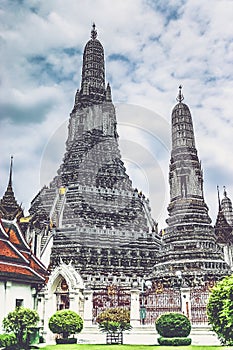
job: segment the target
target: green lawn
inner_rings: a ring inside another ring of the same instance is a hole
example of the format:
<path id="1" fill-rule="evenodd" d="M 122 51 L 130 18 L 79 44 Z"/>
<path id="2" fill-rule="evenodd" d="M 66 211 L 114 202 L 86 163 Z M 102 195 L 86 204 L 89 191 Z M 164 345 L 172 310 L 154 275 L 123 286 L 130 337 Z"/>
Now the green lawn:
<path id="1" fill-rule="evenodd" d="M 174 346 L 169 346 L 147 345 L 106 345 L 84 344 L 78 344 L 76 345 L 53 345 L 49 346 L 41 347 L 41 349 L 46 350 L 153 350 L 151 349 L 160 350 L 230 350 L 229 347 L 219 346 L 178 346 L 180 347 Z"/>

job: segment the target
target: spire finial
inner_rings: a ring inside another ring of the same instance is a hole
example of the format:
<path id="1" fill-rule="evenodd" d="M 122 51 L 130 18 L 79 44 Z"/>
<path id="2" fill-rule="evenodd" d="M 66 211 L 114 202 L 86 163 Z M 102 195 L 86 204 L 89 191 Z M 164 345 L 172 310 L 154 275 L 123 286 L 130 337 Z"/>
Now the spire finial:
<path id="1" fill-rule="evenodd" d="M 184 99 L 184 97 L 182 93 L 182 85 L 180 85 L 179 88 L 179 93 L 176 99 L 180 104 Z"/>
<path id="2" fill-rule="evenodd" d="M 95 28 L 96 28 L 95 24 L 94 22 L 92 26 L 91 37 L 92 39 L 96 39 L 97 35 L 97 32 Z"/>
<path id="3" fill-rule="evenodd" d="M 227 197 L 226 186 L 223 186 L 224 192 L 223 193 L 225 197 Z"/>
<path id="4" fill-rule="evenodd" d="M 217 185 L 218 201 L 219 209 L 220 212 L 221 208 L 220 196 L 219 191 L 219 186 Z"/>
<path id="5" fill-rule="evenodd" d="M 13 162 L 13 156 L 11 156 L 10 168 L 9 177 L 9 181 L 8 186 L 12 186 L 12 176 Z"/>

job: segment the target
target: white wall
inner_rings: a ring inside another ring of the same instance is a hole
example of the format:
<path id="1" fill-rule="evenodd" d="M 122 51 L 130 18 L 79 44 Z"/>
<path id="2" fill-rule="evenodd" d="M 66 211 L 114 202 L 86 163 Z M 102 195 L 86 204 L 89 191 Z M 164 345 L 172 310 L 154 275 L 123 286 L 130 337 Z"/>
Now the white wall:
<path id="1" fill-rule="evenodd" d="M 34 308 L 34 299 L 32 295 L 32 291 L 31 286 L 9 281 L 5 282 L 0 281 L 0 333 L 4 332 L 3 331 L 2 324 L 3 318 L 7 316 L 7 314 L 15 309 L 16 303 L 16 299 L 23 299 L 23 307 L 29 308 L 32 309 Z"/>

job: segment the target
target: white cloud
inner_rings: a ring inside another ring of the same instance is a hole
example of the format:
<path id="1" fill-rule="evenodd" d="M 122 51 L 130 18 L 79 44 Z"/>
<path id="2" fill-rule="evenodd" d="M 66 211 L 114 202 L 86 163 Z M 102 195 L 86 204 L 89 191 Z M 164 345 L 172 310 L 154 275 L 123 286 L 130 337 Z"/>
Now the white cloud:
<path id="1" fill-rule="evenodd" d="M 9 164 L 11 154 L 15 154 L 14 186 L 18 201 L 25 203 L 26 208 L 40 186 L 41 160 L 51 137 L 60 130 L 66 135 L 65 125 L 73 104 L 75 92 L 79 86 L 81 75 L 81 53 L 89 37 L 92 21 L 96 22 L 99 38 L 105 48 L 106 68 L 106 75 L 112 86 L 112 93 L 115 103 L 120 102 L 142 106 L 155 112 L 170 124 L 171 110 L 176 102 L 177 88 L 180 83 L 184 85 L 185 102 L 189 105 L 193 116 L 198 152 L 204 168 L 206 200 L 212 217 L 215 222 L 216 206 L 215 197 L 216 183 L 227 186 L 229 196 L 233 197 L 231 150 L 233 145 L 232 98 L 233 85 L 231 13 L 233 9 L 233 2 L 228 0 L 205 2 L 198 0 L 179 1 L 175 0 L 167 1 L 165 7 L 163 1 L 123 0 L 111 3 L 106 0 L 91 1 L 69 0 L 65 1 L 59 0 L 28 0 L 26 1 L 2 1 L 0 15 L 1 19 L 0 38 L 1 95 L 0 99 L 1 109 L 0 121 L 1 153 L 0 165 L 1 181 L 0 189 L 2 194 L 6 188 Z M 131 130 L 130 135 L 138 138 L 140 145 L 153 155 L 164 176 L 168 169 L 169 154 L 163 160 L 157 159 L 155 146 L 150 138 Z M 128 61 L 108 59 L 113 55 L 126 55 Z M 135 169 L 135 187 L 137 179 L 143 184 L 143 175 Z M 55 163 L 60 161 L 59 156 L 50 162 L 48 167 L 55 168 Z M 157 206 L 154 194 L 150 194 L 152 208 Z M 151 174 L 152 169 L 148 166 L 145 171 Z M 150 129 L 151 125 L 148 121 L 145 129 Z M 146 183 L 144 192 L 149 192 Z M 125 132 L 121 126 L 122 138 Z"/>

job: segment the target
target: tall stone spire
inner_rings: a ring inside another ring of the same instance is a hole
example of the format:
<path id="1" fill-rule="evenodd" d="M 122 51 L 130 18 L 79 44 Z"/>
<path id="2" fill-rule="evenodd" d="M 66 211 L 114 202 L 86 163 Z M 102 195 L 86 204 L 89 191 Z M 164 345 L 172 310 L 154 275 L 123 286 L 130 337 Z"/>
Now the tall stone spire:
<path id="1" fill-rule="evenodd" d="M 170 202 L 168 209 L 169 218 L 167 220 L 168 225 L 162 238 L 162 248 L 158 258 L 159 263 L 155 265 L 154 274 L 156 279 L 162 278 L 165 283 L 173 283 L 177 272 L 181 272 L 186 286 L 193 286 L 197 283 L 207 283 L 207 281 L 219 279 L 229 273 L 229 266 L 225 263 L 222 250 L 216 242 L 216 238 L 208 212 L 208 208 L 204 200 L 203 191 L 203 176 L 200 162 L 198 158 L 195 142 L 194 132 L 191 114 L 188 106 L 183 103 L 183 95 L 180 85 L 176 104 L 172 112 L 172 144 L 171 157 L 169 171 L 170 197 Z"/>
<path id="2" fill-rule="evenodd" d="M 169 173 L 170 195 L 170 203 L 168 208 L 169 216 L 167 221 L 169 225 L 185 222 L 186 223 L 195 221 L 197 222 L 209 224 L 211 221 L 208 212 L 208 208 L 204 201 L 203 190 L 203 175 L 200 162 L 198 158 L 197 151 L 195 145 L 195 139 L 191 114 L 188 106 L 182 102 L 184 98 L 180 86 L 177 99 L 178 103 L 173 109 L 172 114 L 172 147 Z"/>
<path id="3" fill-rule="evenodd" d="M 149 201 L 133 187 L 121 157 L 118 141 L 116 112 L 112 100 L 110 84 L 105 88 L 104 53 L 103 47 L 97 38 L 97 33 L 95 25 L 93 25 L 90 39 L 85 46 L 83 57 L 82 80 L 80 89 L 76 91 L 74 107 L 70 115 L 65 154 L 57 175 L 50 184 L 50 188 L 44 188 L 32 202 L 30 213 L 34 218 L 41 210 L 41 206 L 45 209 L 56 229 L 56 233 L 53 238 L 53 243 L 49 266 L 52 268 L 60 264 L 60 257 L 65 261 L 72 259 L 75 267 L 83 277 L 94 283 L 94 275 L 109 275 L 116 272 L 128 277 L 128 287 L 131 287 L 132 276 L 136 274 L 142 276 L 146 270 L 151 269 L 155 261 L 155 256 L 160 244 L 160 240 L 157 230 L 157 226 L 150 213 Z M 49 235 L 41 239 L 43 246 L 41 251 L 45 250 Z"/>
<path id="4" fill-rule="evenodd" d="M 13 162 L 13 156 L 11 156 L 10 168 L 9 175 L 8 185 L 3 197 L 0 202 L 0 217 L 8 220 L 12 220 L 16 218 L 19 219 L 23 216 L 23 211 L 21 207 L 17 202 L 15 198 L 14 192 L 12 186 L 12 182 Z"/>
<path id="5" fill-rule="evenodd" d="M 215 233 L 217 238 L 217 242 L 220 244 L 225 245 L 230 244 L 231 246 L 232 238 L 232 224 L 229 223 L 226 217 L 231 212 L 232 215 L 232 205 L 230 200 L 227 196 L 226 191 L 224 186 L 224 198 L 221 203 L 221 200 L 220 202 L 219 186 L 217 186 L 218 204 L 218 213 L 216 221 L 214 228 L 215 228 Z M 228 258 L 224 260 L 228 261 Z M 231 211 L 228 210 L 231 208 Z M 224 212 L 223 210 L 224 207 Z"/>
<path id="6" fill-rule="evenodd" d="M 218 198 L 219 208 L 217 217 L 216 222 L 214 228 L 215 228 L 215 232 L 217 239 L 217 241 L 223 249 L 225 260 L 231 267 L 232 270 L 233 268 L 233 263 L 232 259 L 233 255 L 233 249 L 232 245 L 233 239 L 233 219 L 232 204 L 231 200 L 227 197 L 227 193 L 224 185 L 224 197 L 221 202 L 220 200 L 219 189 L 217 186 L 218 192 Z"/>

